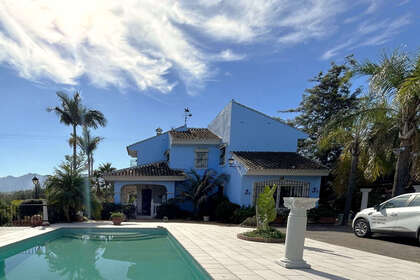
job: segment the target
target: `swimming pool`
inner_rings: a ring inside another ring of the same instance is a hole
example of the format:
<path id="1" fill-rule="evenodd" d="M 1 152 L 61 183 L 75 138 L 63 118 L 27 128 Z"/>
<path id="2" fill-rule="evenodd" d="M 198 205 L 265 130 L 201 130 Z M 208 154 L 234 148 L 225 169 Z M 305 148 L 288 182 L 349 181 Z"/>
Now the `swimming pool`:
<path id="1" fill-rule="evenodd" d="M 165 228 L 149 229 L 85 229 L 63 228 L 51 232 L 0 248 L 0 279 L 112 279 L 212 279 L 207 273 Z"/>

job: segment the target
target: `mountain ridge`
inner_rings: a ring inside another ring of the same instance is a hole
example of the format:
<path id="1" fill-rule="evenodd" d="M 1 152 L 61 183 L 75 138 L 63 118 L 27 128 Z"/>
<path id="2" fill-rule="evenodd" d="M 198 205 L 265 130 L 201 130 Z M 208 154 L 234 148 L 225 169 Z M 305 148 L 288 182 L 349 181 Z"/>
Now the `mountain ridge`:
<path id="1" fill-rule="evenodd" d="M 33 189 L 34 187 L 33 182 L 32 184 L 32 179 L 35 175 L 39 180 L 42 187 L 47 178 L 47 175 L 42 175 L 35 173 L 29 173 L 21 176 L 11 176 L 11 175 L 3 177 L 0 177 L 0 192 L 10 192 L 26 190 Z"/>

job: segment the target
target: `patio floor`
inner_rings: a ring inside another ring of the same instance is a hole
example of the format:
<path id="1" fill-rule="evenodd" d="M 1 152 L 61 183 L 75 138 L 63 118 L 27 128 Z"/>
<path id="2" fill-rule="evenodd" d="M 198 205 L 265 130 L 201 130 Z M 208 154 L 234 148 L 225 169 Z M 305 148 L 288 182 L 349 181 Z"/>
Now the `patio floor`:
<path id="1" fill-rule="evenodd" d="M 282 267 L 274 262 L 284 256 L 284 244 L 270 244 L 245 241 L 236 238 L 237 233 L 248 230 L 240 227 L 236 227 L 210 224 L 146 222 L 127 222 L 121 227 L 151 227 L 162 226 L 167 228 L 187 250 L 209 273 L 215 279 L 335 279 L 339 280 L 346 279 L 402 279 L 406 280 L 413 279 L 419 279 L 420 271 L 420 264 L 334 245 L 306 238 L 304 258 L 313 268 L 306 270 L 291 270 Z M 111 227 L 111 222 L 56 224 L 47 228 L 0 228 L 0 246 L 2 246 L 61 227 Z"/>

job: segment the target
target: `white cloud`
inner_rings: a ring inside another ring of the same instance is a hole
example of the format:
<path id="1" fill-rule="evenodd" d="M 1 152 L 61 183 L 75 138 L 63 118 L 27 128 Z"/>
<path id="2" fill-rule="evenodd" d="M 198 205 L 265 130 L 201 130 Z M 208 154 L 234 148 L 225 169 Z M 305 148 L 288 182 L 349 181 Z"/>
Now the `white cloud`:
<path id="1" fill-rule="evenodd" d="M 335 46 L 325 52 L 321 57 L 321 59 L 327 60 L 339 54 L 344 50 L 349 51 L 357 47 L 370 46 L 375 46 L 382 45 L 391 40 L 395 34 L 399 32 L 401 28 L 409 24 L 410 24 L 410 15 L 407 14 L 393 20 L 388 19 L 376 21 L 370 19 L 360 23 L 355 31 L 349 34 L 347 39 Z"/>
<path id="2" fill-rule="evenodd" d="M 228 61 L 234 61 L 243 60 L 245 57 L 245 55 L 241 54 L 237 54 L 233 52 L 229 49 L 227 49 L 221 52 L 217 55 L 215 60 Z"/>
<path id="3" fill-rule="evenodd" d="M 145 0 L 116 1 L 112 0 L 80 0 L 66 1 L 44 0 L 0 0 L 0 63 L 8 65 L 16 70 L 24 78 L 35 81 L 47 80 L 66 85 L 77 85 L 80 78 L 85 77 L 95 86 L 124 88 L 133 85 L 141 90 L 153 89 L 165 93 L 169 92 L 180 82 L 185 85 L 191 95 L 200 90 L 216 71 L 217 65 L 220 61 L 233 61 L 245 59 L 245 55 L 233 52 L 238 46 L 245 47 L 263 45 L 273 48 L 295 44 L 310 40 L 323 38 L 336 32 L 339 27 L 336 19 L 346 10 L 347 2 L 339 0 L 237 0 L 233 1 Z"/>

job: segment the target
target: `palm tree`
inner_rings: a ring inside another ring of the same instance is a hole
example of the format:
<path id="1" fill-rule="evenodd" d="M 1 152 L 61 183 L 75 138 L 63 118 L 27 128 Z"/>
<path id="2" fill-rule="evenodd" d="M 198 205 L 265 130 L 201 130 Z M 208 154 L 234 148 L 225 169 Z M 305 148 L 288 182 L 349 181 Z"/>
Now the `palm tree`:
<path id="1" fill-rule="evenodd" d="M 103 175 L 105 174 L 116 170 L 116 168 L 112 166 L 112 163 L 103 163 L 98 167 L 98 171 Z"/>
<path id="2" fill-rule="evenodd" d="M 106 120 L 104 116 L 100 111 L 87 109 L 81 102 L 81 98 L 79 93 L 76 91 L 72 98 L 63 92 L 57 92 L 57 95 L 61 103 L 61 106 L 52 107 L 47 109 L 48 112 L 55 112 L 59 116 L 60 122 L 66 125 L 72 126 L 72 137 L 77 138 L 77 126 L 84 126 L 91 127 L 96 129 L 99 126 L 106 126 Z M 77 154 L 77 144 L 74 140 L 73 147 L 73 170 L 77 169 L 76 168 Z"/>
<path id="3" fill-rule="evenodd" d="M 381 169 L 380 160 L 381 153 L 378 152 L 378 147 L 372 146 L 372 140 L 383 130 L 372 124 L 379 123 L 384 111 L 379 108 L 371 108 L 371 103 L 365 99 L 361 99 L 361 107 L 351 112 L 332 121 L 325 127 L 324 132 L 319 140 L 319 146 L 321 150 L 339 146 L 343 148 L 340 157 L 342 161 L 351 156 L 351 162 L 348 180 L 344 212 L 343 225 L 347 224 L 351 207 L 353 192 L 356 186 L 356 178 L 361 155 L 368 159 L 362 160 L 374 166 L 370 166 L 371 169 L 375 170 Z M 382 172 L 378 171 L 378 176 Z"/>
<path id="4" fill-rule="evenodd" d="M 372 96 L 381 100 L 380 103 L 386 103 L 391 100 L 389 111 L 393 111 L 393 126 L 398 127 L 399 135 L 399 147 L 394 151 L 397 155 L 393 187 L 393 196 L 403 193 L 410 180 L 410 166 L 414 161 L 414 155 L 419 153 L 419 146 L 414 144 L 419 136 L 420 108 L 420 53 L 416 60 L 410 59 L 408 55 L 397 50 L 390 55 L 384 54 L 379 63 L 375 63 L 368 61 L 362 64 L 355 64 L 355 73 L 369 76 L 370 80 L 370 88 Z"/>
<path id="5" fill-rule="evenodd" d="M 212 194 L 215 188 L 223 187 L 228 180 L 228 176 L 225 174 L 221 174 L 217 175 L 216 171 L 208 169 L 201 175 L 194 170 L 191 170 L 188 175 L 188 177 L 184 184 L 185 191 L 181 192 L 181 199 L 185 200 L 189 200 L 193 202 L 193 214 L 197 218 L 199 209 L 202 204 L 208 200 L 210 194 Z"/>
<path id="6" fill-rule="evenodd" d="M 109 163 L 103 163 L 94 171 L 93 172 L 93 177 L 95 178 L 96 192 L 98 196 L 102 196 L 105 200 L 113 200 L 111 199 L 113 196 L 113 192 L 112 183 L 107 182 L 103 179 L 104 175 L 108 173 L 116 170 L 117 169 L 111 165 L 113 164 Z M 100 191 L 102 187 L 103 191 Z"/>
<path id="7" fill-rule="evenodd" d="M 59 209 L 62 210 L 65 217 L 68 222 L 72 221 L 70 217 L 83 208 L 84 194 L 84 181 L 82 177 L 77 173 L 68 165 L 65 164 L 61 166 L 62 168 L 55 170 L 55 175 L 49 177 L 46 183 L 46 189 L 48 201 L 49 205 L 55 206 Z"/>
<path id="8" fill-rule="evenodd" d="M 87 157 L 88 176 L 91 177 L 93 172 L 93 153 L 97 148 L 99 142 L 103 140 L 103 138 L 98 136 L 93 136 L 90 134 L 90 130 L 85 126 L 84 125 L 82 136 L 77 136 L 75 141 L 75 139 L 73 135 L 72 136 L 69 140 L 69 145 L 73 146 L 76 140 L 77 144 Z"/>

